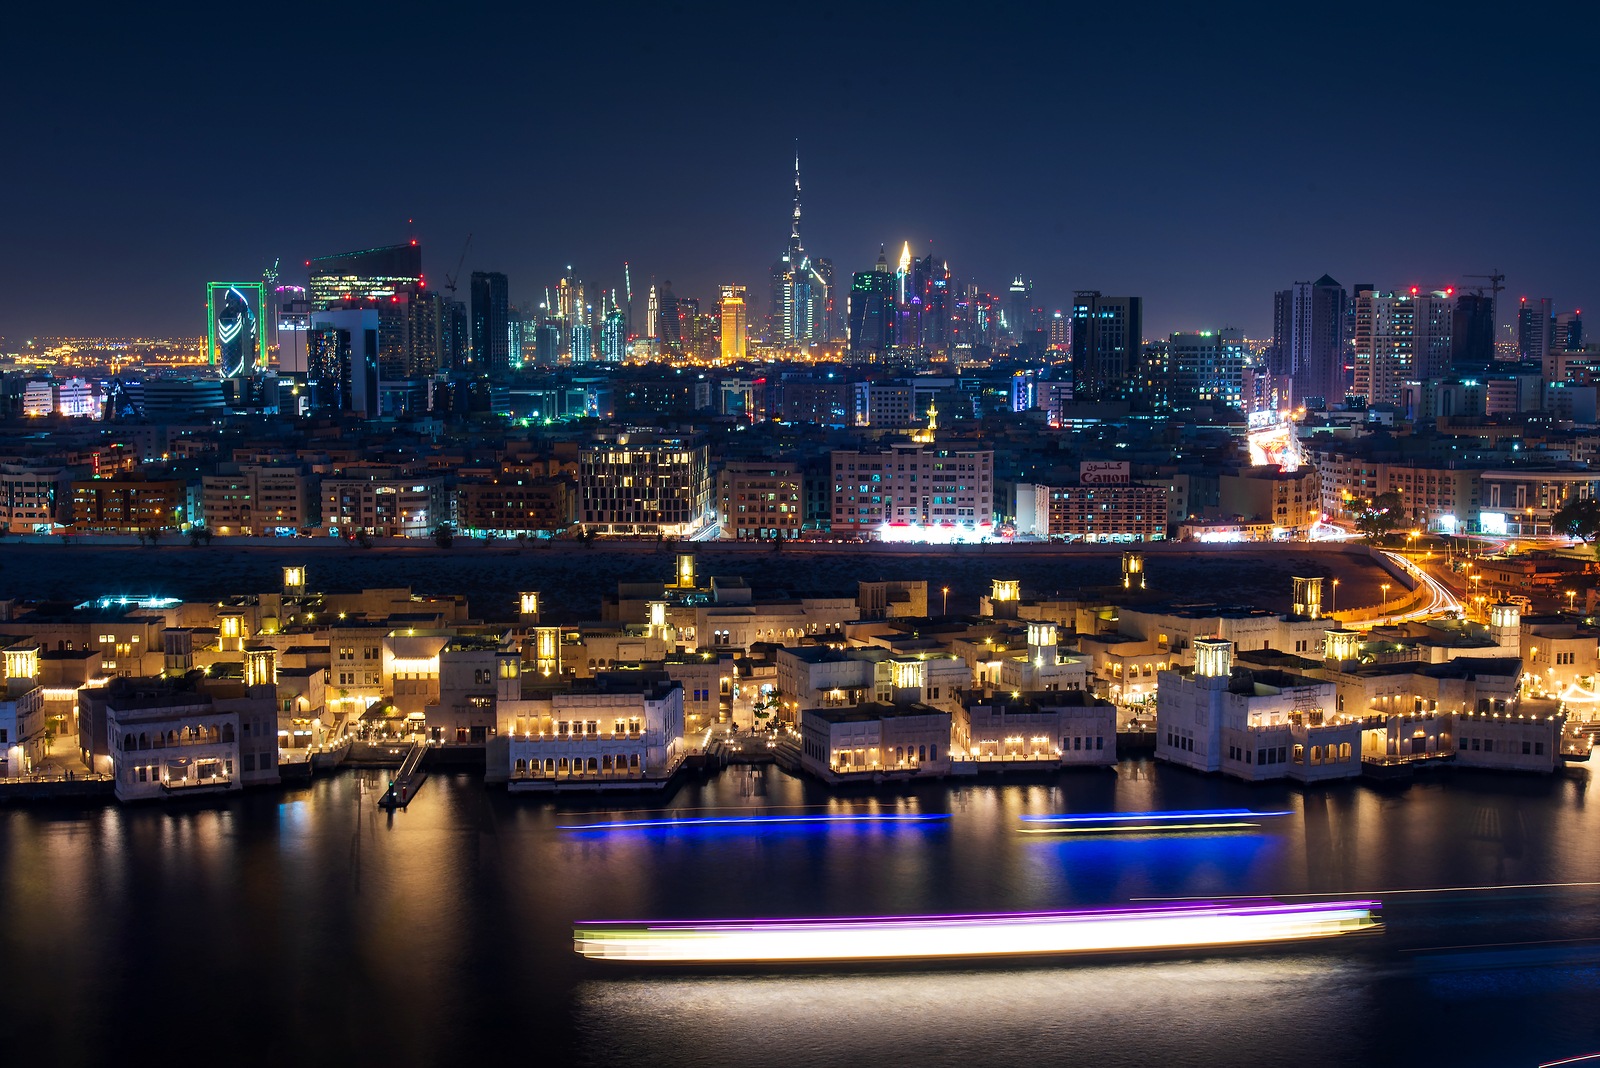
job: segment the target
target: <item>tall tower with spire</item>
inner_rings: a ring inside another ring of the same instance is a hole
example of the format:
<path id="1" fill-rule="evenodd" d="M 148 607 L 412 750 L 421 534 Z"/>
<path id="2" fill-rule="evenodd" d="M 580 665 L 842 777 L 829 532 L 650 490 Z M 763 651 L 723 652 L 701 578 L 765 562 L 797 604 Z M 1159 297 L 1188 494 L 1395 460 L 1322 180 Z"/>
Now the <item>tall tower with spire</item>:
<path id="1" fill-rule="evenodd" d="M 798 144 L 794 158 L 794 198 L 788 247 L 771 269 L 771 303 L 768 318 L 768 337 L 770 342 L 803 347 L 825 337 L 821 316 L 828 303 L 830 282 L 804 249 L 800 231 L 802 211 Z"/>

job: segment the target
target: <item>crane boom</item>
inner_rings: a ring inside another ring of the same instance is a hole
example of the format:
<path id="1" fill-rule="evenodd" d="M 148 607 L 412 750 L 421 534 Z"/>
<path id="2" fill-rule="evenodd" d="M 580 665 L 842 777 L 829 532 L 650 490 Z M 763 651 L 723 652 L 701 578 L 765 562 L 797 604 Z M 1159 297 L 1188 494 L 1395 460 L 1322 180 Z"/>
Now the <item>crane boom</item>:
<path id="1" fill-rule="evenodd" d="M 454 299 L 457 289 L 457 281 L 463 265 L 465 257 L 472 241 L 473 234 L 469 232 L 464 244 L 456 266 L 453 272 L 446 275 L 446 288 Z"/>

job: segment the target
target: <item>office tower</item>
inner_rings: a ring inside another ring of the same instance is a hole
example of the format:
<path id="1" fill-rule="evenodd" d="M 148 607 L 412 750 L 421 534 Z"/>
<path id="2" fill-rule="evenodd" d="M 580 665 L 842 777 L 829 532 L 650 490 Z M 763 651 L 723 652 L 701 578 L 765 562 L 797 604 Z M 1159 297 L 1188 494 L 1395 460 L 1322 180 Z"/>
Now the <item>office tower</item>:
<path id="1" fill-rule="evenodd" d="M 592 329 L 589 324 L 589 317 L 585 308 L 586 314 L 572 326 L 570 336 L 569 359 L 575 365 L 592 361 L 594 353 Z"/>
<path id="2" fill-rule="evenodd" d="M 1032 280 L 1025 281 L 1021 275 L 1016 275 L 1009 287 L 1006 312 L 1007 326 L 1015 343 L 1025 345 L 1031 328 Z"/>
<path id="3" fill-rule="evenodd" d="M 1524 296 L 1519 303 L 1517 326 L 1518 357 L 1523 360 L 1543 362 L 1550 351 L 1552 334 L 1551 323 L 1552 302 L 1550 298 L 1538 298 L 1531 300 Z"/>
<path id="4" fill-rule="evenodd" d="M 1407 293 L 1383 293 L 1369 287 L 1358 292 L 1355 300 L 1354 369 L 1353 394 L 1364 399 L 1368 405 L 1403 405 L 1407 383 L 1441 378 L 1448 369 L 1451 348 L 1452 298 L 1443 292 L 1423 294 L 1415 286 Z"/>
<path id="5" fill-rule="evenodd" d="M 664 349 L 676 351 L 682 347 L 681 324 L 677 299 L 672 292 L 670 280 L 665 280 L 657 297 L 657 335 Z"/>
<path id="6" fill-rule="evenodd" d="M 839 309 L 836 305 L 835 268 L 831 259 L 817 258 L 814 262 L 816 275 L 821 284 L 821 295 L 817 302 L 817 341 L 830 342 L 838 339 L 841 334 L 838 324 Z"/>
<path id="7" fill-rule="evenodd" d="M 1289 289 L 1274 294 L 1274 340 L 1268 356 L 1268 368 L 1273 374 L 1291 376 L 1294 403 L 1314 408 L 1331 406 L 1343 402 L 1347 387 L 1345 368 L 1349 298 L 1343 286 L 1326 274 L 1314 282 L 1297 282 Z"/>
<path id="8" fill-rule="evenodd" d="M 873 361 L 883 358 L 893 344 L 893 328 L 895 305 L 895 278 L 889 273 L 882 249 L 876 267 L 872 272 L 858 272 L 853 277 L 848 303 L 848 346 L 851 357 Z"/>
<path id="9" fill-rule="evenodd" d="M 1107 297 L 1096 291 L 1078 291 L 1074 298 L 1071 334 L 1071 359 L 1074 398 L 1093 402 L 1129 397 L 1142 346 L 1142 297 Z"/>
<path id="10" fill-rule="evenodd" d="M 538 325 L 535 346 L 535 359 L 537 364 L 542 367 L 554 366 L 559 362 L 561 350 L 561 333 L 559 324 L 545 316 Z"/>
<path id="11" fill-rule="evenodd" d="M 1458 370 L 1483 370 L 1491 366 L 1494 360 L 1495 322 L 1493 295 L 1478 292 L 1456 294 L 1451 335 L 1451 365 Z"/>
<path id="12" fill-rule="evenodd" d="M 509 319 L 508 285 L 506 275 L 496 272 L 473 272 L 470 276 L 472 360 L 474 369 L 480 373 L 503 374 L 508 370 L 509 361 L 507 324 Z"/>
<path id="13" fill-rule="evenodd" d="M 308 339 L 308 379 L 317 408 L 348 411 L 370 418 L 381 414 L 379 377 L 381 322 L 379 309 L 371 302 L 354 302 L 363 306 L 314 311 Z"/>
<path id="14" fill-rule="evenodd" d="M 1048 346 L 1051 351 L 1067 351 L 1070 347 L 1070 321 L 1058 310 L 1053 313 L 1049 323 Z"/>
<path id="15" fill-rule="evenodd" d="M 652 340 L 660 340 L 660 315 L 659 296 L 655 285 L 653 282 L 649 289 L 647 301 L 647 311 L 645 337 Z"/>
<path id="16" fill-rule="evenodd" d="M 401 300 L 409 309 L 409 340 L 404 357 L 404 376 L 409 377 L 428 376 L 447 366 L 444 356 L 446 317 L 446 303 L 442 294 L 431 290 L 422 289 Z"/>
<path id="17" fill-rule="evenodd" d="M 682 351 L 695 355 L 706 355 L 700 350 L 710 334 L 701 320 L 698 297 L 675 297 L 675 307 L 678 323 L 678 339 Z"/>
<path id="18" fill-rule="evenodd" d="M 627 356 L 626 316 L 620 307 L 614 307 L 604 317 L 601 328 L 600 345 L 600 359 L 608 363 L 622 363 Z"/>
<path id="19" fill-rule="evenodd" d="M 1568 352 L 1577 351 L 1583 348 L 1583 327 L 1580 310 L 1572 313 L 1562 313 L 1551 316 L 1551 342 L 1549 347 L 1552 352 Z"/>
<path id="20" fill-rule="evenodd" d="M 747 324 L 746 287 L 742 285 L 723 285 L 721 289 L 720 311 L 721 315 L 721 331 L 720 354 L 723 362 L 743 361 L 747 355 Z"/>
<path id="21" fill-rule="evenodd" d="M 1167 402 L 1174 406 L 1206 405 L 1239 409 L 1242 405 L 1244 374 L 1247 358 L 1242 331 L 1233 329 L 1193 333 L 1176 333 L 1170 336 L 1165 357 L 1165 394 Z"/>
<path id="22" fill-rule="evenodd" d="M 329 310 L 336 302 L 384 298 L 422 286 L 421 249 L 415 241 L 406 244 L 387 246 L 317 258 L 308 262 L 312 312 Z"/>
<path id="23" fill-rule="evenodd" d="M 470 361 L 470 332 L 468 311 L 465 303 L 457 300 L 446 300 L 441 310 L 440 367 L 451 370 L 463 371 L 468 368 Z"/>
<path id="24" fill-rule="evenodd" d="M 1451 363 L 1454 304 L 1454 290 L 1423 292 L 1413 286 L 1409 295 L 1417 303 L 1416 322 L 1416 380 L 1425 382 L 1441 379 L 1449 373 Z"/>
<path id="25" fill-rule="evenodd" d="M 261 282 L 237 283 L 214 282 L 207 285 L 207 349 L 209 361 L 220 378 L 229 379 L 251 375 L 264 366 L 266 357 L 264 342 L 264 288 Z"/>
<path id="26" fill-rule="evenodd" d="M 307 369 L 307 333 L 310 323 L 310 306 L 306 288 L 297 286 L 277 286 L 274 295 L 278 342 L 275 366 L 281 375 L 303 376 Z"/>

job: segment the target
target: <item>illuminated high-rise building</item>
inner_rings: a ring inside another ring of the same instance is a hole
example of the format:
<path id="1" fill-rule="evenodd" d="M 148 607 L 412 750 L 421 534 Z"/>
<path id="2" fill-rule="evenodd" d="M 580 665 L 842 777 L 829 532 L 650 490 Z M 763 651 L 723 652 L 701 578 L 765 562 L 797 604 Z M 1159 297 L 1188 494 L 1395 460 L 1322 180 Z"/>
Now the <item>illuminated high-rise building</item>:
<path id="1" fill-rule="evenodd" d="M 831 262 L 827 278 L 819 268 L 820 261 L 813 261 L 804 249 L 800 234 L 801 209 L 798 152 L 795 158 L 793 212 L 788 248 L 773 266 L 771 272 L 771 305 L 768 318 L 769 341 L 802 347 L 824 339 L 822 320 L 831 299 Z"/>
<path id="2" fill-rule="evenodd" d="M 608 363 L 622 363 L 627 355 L 626 316 L 620 307 L 614 307 L 604 317 L 601 328 L 600 341 L 600 359 Z"/>
<path id="3" fill-rule="evenodd" d="M 721 327 L 720 355 L 723 362 L 735 362 L 744 360 L 747 355 L 747 323 L 746 286 L 729 284 L 721 287 L 720 313 Z"/>
<path id="4" fill-rule="evenodd" d="M 1327 274 L 1312 282 L 1295 282 L 1291 289 L 1276 292 L 1274 303 L 1274 339 L 1267 366 L 1273 374 L 1291 376 L 1294 403 L 1323 408 L 1342 403 L 1348 387 L 1345 365 L 1349 317 L 1349 298 L 1345 289 Z"/>
<path id="5" fill-rule="evenodd" d="M 265 365 L 264 320 L 265 315 L 263 285 L 259 282 L 237 283 L 214 282 L 207 285 L 207 350 L 209 361 L 221 378 L 230 379 L 251 375 Z"/>
<path id="6" fill-rule="evenodd" d="M 655 285 L 652 281 L 648 293 L 645 337 L 652 340 L 658 340 L 660 336 L 660 309 L 659 296 Z"/>
<path id="7" fill-rule="evenodd" d="M 1519 304 L 1517 323 L 1517 341 L 1519 358 L 1523 360 L 1543 362 L 1550 351 L 1553 332 L 1551 328 L 1552 302 L 1549 297 L 1532 299 L 1523 296 Z"/>
<path id="8" fill-rule="evenodd" d="M 1048 345 L 1051 351 L 1067 351 L 1070 346 L 1070 321 L 1058 310 L 1053 313 L 1049 325 Z"/>
<path id="9" fill-rule="evenodd" d="M 1096 291 L 1080 291 L 1075 294 L 1071 330 L 1071 364 L 1073 375 L 1073 395 L 1075 399 L 1098 401 L 1117 399 L 1130 395 L 1142 350 L 1142 297 L 1107 297 Z"/>
<path id="10" fill-rule="evenodd" d="M 657 336 L 661 342 L 664 350 L 678 351 L 682 344 L 681 321 L 678 301 L 672 291 L 670 280 L 665 280 L 657 296 Z"/>
<path id="11" fill-rule="evenodd" d="M 1352 393 L 1372 405 L 1402 405 L 1405 401 L 1407 383 L 1441 378 L 1449 368 L 1453 301 L 1445 292 L 1423 293 L 1415 287 L 1404 293 L 1385 293 L 1369 288 L 1360 290 L 1355 298 L 1354 377 Z"/>
<path id="12" fill-rule="evenodd" d="M 883 358 L 893 344 L 896 284 L 896 277 L 890 273 L 882 248 L 875 269 L 869 272 L 859 272 L 854 275 L 848 301 L 848 349 L 852 358 L 873 362 Z"/>
<path id="13" fill-rule="evenodd" d="M 589 363 L 593 358 L 594 352 L 592 328 L 589 324 L 589 318 L 586 313 L 571 327 L 569 354 L 570 361 L 574 364 Z"/>
<path id="14" fill-rule="evenodd" d="M 470 275 L 472 363 L 475 370 L 481 373 L 502 374 L 509 369 L 509 337 L 508 333 L 509 311 L 507 276 L 498 272 L 474 272 Z"/>
<path id="15" fill-rule="evenodd" d="M 423 282 L 420 245 L 414 242 L 337 254 L 307 261 L 312 311 L 328 310 L 338 303 L 352 300 L 385 298 L 421 286 Z"/>
<path id="16" fill-rule="evenodd" d="M 277 344 L 276 367 L 281 375 L 299 376 L 305 374 L 307 367 L 307 333 L 310 323 L 310 306 L 306 288 L 298 286 L 277 286 L 274 293 Z"/>

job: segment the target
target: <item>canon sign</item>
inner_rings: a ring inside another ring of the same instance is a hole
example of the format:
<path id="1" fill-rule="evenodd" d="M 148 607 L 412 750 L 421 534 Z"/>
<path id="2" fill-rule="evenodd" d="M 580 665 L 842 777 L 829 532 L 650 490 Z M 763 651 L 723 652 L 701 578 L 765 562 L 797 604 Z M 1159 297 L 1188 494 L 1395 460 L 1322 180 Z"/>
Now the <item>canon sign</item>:
<path id="1" fill-rule="evenodd" d="M 1130 463 L 1126 461 L 1091 461 L 1080 463 L 1080 484 L 1085 485 L 1127 485 L 1130 481 Z"/>

